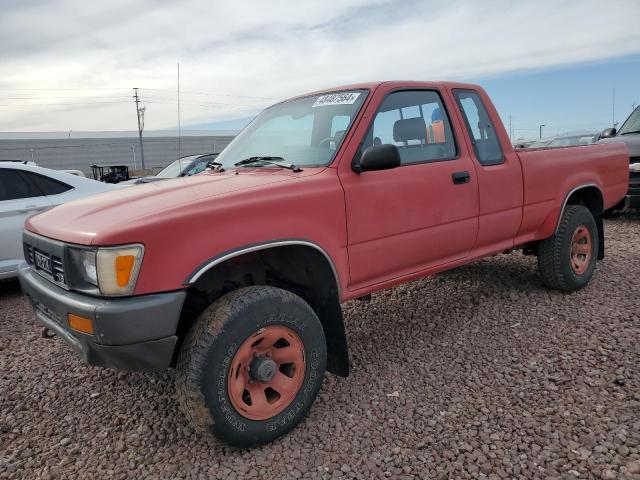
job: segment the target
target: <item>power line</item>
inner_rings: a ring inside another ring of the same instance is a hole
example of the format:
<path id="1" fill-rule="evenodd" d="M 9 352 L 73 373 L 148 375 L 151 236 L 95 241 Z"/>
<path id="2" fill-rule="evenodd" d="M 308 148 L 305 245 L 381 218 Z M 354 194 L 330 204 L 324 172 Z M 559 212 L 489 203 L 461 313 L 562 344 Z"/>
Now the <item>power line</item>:
<path id="1" fill-rule="evenodd" d="M 14 89 L 8 88 L 0 88 L 0 92 L 39 91 L 104 91 L 125 90 L 129 90 L 129 88 L 114 87 L 115 88 L 105 87 L 97 87 L 91 88 L 85 87 L 87 88 L 18 88 Z M 243 98 L 265 100 L 275 100 L 280 97 L 269 97 L 261 96 L 241 95 L 222 92 L 217 93 L 213 92 L 185 91 L 181 91 L 182 94 L 208 96 L 218 96 L 238 98 Z M 176 91 L 172 89 L 149 88 L 143 87 L 138 87 L 146 91 L 169 92 L 173 93 Z"/>
<path id="2" fill-rule="evenodd" d="M 181 91 L 181 94 L 195 95 L 208 96 L 218 96 L 238 98 L 256 99 L 265 100 L 275 100 L 279 98 L 277 97 L 251 96 L 247 95 L 241 95 L 226 93 L 205 92 L 187 91 Z M 174 90 L 167 89 L 163 89 L 145 88 L 146 91 L 170 92 L 174 92 Z"/>
<path id="3" fill-rule="evenodd" d="M 250 104 L 230 103 L 212 102 L 202 103 L 186 102 L 180 101 L 181 105 L 202 106 L 208 106 L 213 107 L 226 106 L 237 107 L 235 106 L 258 108 L 264 108 L 264 105 Z M 151 97 L 147 99 L 147 103 L 151 103 L 172 105 L 176 105 L 178 102 L 171 100 L 158 100 Z"/>
<path id="4" fill-rule="evenodd" d="M 77 102 L 73 103 L 65 102 L 66 103 L 51 102 L 41 103 L 35 102 L 24 104 L 0 104 L 0 106 L 7 107 L 27 107 L 50 106 L 68 106 L 77 105 L 82 106 L 99 105 L 108 104 L 127 103 L 130 101 L 126 100 L 120 100 L 118 101 L 90 102 Z"/>
<path id="5" fill-rule="evenodd" d="M 108 96 L 86 96 L 51 96 L 29 97 L 22 96 L 20 97 L 0 97 L 0 100 L 34 100 L 63 99 L 119 99 L 128 97 L 128 95 Z"/>
<path id="6" fill-rule="evenodd" d="M 0 91 L 95 91 L 118 90 L 129 90 L 129 88 L 117 88 L 97 87 L 92 88 L 19 88 L 15 89 L 7 88 L 0 88 Z"/>

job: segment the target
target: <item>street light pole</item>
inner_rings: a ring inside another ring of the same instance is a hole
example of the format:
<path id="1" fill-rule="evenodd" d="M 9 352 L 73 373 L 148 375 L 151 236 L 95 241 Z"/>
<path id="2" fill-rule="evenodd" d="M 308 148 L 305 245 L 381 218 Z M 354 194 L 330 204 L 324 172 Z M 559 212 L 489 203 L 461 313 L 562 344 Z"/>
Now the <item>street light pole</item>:
<path id="1" fill-rule="evenodd" d="M 545 124 L 541 124 L 540 126 L 539 124 L 539 138 L 542 139 L 542 128 L 546 126 Z"/>

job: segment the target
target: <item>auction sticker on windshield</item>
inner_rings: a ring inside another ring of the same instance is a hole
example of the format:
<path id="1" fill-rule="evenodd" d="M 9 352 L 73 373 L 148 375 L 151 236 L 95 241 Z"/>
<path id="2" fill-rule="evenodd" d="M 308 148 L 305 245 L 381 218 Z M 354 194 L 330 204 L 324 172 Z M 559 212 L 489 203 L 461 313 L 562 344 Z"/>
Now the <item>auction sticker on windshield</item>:
<path id="1" fill-rule="evenodd" d="M 361 92 L 342 92 L 338 93 L 323 95 L 317 98 L 312 107 L 328 106 L 333 105 L 349 105 L 354 103 L 358 98 Z"/>

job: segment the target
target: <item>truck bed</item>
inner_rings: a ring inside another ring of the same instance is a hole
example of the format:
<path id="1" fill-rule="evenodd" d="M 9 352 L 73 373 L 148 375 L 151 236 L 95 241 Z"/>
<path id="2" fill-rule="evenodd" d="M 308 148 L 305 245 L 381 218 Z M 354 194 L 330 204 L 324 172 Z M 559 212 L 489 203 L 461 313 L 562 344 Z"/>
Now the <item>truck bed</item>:
<path id="1" fill-rule="evenodd" d="M 604 209 L 612 207 L 627 191 L 629 179 L 626 167 L 629 162 L 628 151 L 624 145 L 612 143 L 554 148 L 526 149 L 516 151 L 522 166 L 524 187 L 523 218 L 516 244 L 521 244 L 529 241 L 549 237 L 553 232 L 561 209 L 572 190 L 579 186 L 590 185 L 598 186 L 604 197 Z"/>

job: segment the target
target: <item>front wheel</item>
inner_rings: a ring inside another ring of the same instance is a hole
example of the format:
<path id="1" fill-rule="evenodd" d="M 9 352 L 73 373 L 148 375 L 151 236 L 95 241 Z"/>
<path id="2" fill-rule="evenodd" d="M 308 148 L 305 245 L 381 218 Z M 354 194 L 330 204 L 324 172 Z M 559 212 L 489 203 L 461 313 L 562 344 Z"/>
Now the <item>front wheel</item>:
<path id="1" fill-rule="evenodd" d="M 568 205 L 564 212 L 556 233 L 551 237 L 540 242 L 538 252 L 538 266 L 543 282 L 550 288 L 566 291 L 576 291 L 586 286 L 590 280 L 595 269 L 598 256 L 599 240 L 597 224 L 590 210 L 580 205 Z"/>
<path id="2" fill-rule="evenodd" d="M 291 292 L 268 286 L 254 286 L 240 289 L 223 296 L 204 311 L 190 330 L 178 358 L 176 382 L 178 399 L 184 413 L 195 427 L 211 434 L 228 444 L 241 447 L 249 447 L 269 442 L 290 430 L 302 420 L 314 402 L 321 386 L 326 365 L 326 344 L 322 326 L 316 314 L 306 302 Z"/>

